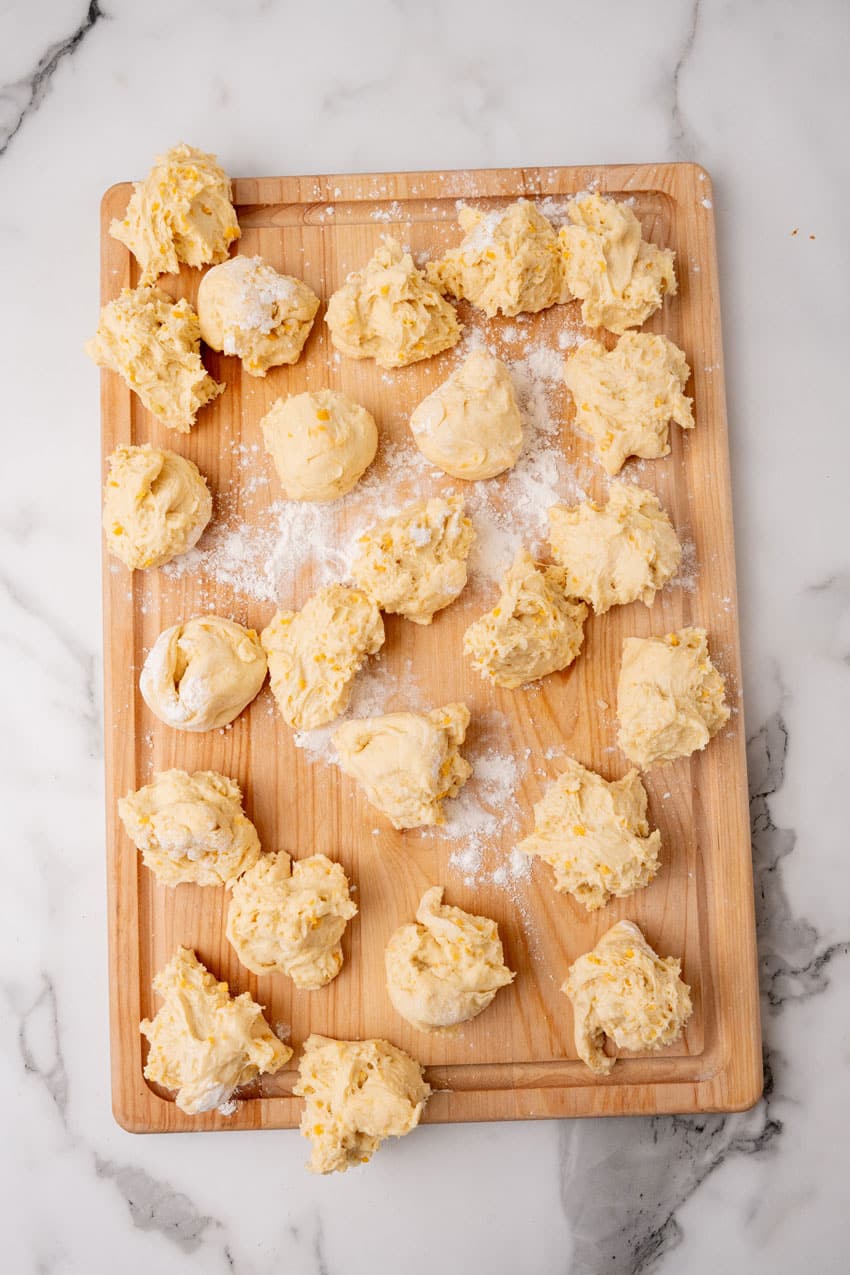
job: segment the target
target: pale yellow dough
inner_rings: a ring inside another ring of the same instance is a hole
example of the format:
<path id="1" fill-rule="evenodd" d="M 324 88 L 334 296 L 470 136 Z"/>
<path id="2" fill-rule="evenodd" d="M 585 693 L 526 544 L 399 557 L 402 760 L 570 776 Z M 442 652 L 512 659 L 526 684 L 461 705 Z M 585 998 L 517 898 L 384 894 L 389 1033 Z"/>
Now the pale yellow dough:
<path id="1" fill-rule="evenodd" d="M 118 373 L 138 396 L 146 409 L 163 424 L 181 433 L 187 433 L 195 423 L 199 409 L 223 392 L 225 385 L 214 381 L 204 368 L 200 353 L 200 329 L 197 315 L 189 302 L 183 299 L 176 302 L 154 286 L 123 290 L 119 297 L 103 307 L 95 336 L 85 344 L 85 351 L 98 366 Z"/>
<path id="2" fill-rule="evenodd" d="M 330 501 L 347 494 L 357 483 L 374 458 L 377 450 L 378 433 L 374 418 L 366 409 L 338 391 L 324 389 L 278 399 L 260 423 L 267 453 L 271 456 L 287 497 L 294 500 L 313 501 Z"/>
<path id="3" fill-rule="evenodd" d="M 392 236 L 386 236 L 364 268 L 348 275 L 343 285 L 330 298 L 325 316 L 333 344 L 342 354 L 355 359 L 372 358 L 384 369 L 399 368 L 432 356 L 455 345 L 462 332 L 454 308 L 416 266 L 410 254 Z"/>
<path id="4" fill-rule="evenodd" d="M 435 613 L 449 605 L 462 592 L 467 580 L 467 560 L 475 535 L 471 521 L 465 514 L 463 499 L 458 494 L 418 501 L 379 523 L 358 539 L 359 552 L 351 570 L 356 583 L 373 598 L 382 611 L 399 614 L 420 625 L 430 624 Z"/>
<path id="5" fill-rule="evenodd" d="M 677 290 L 673 251 L 643 240 L 640 223 L 629 207 L 593 193 L 572 200 L 567 208 L 570 225 L 562 227 L 559 235 L 567 285 L 571 294 L 582 301 L 582 319 L 589 327 L 605 327 L 616 334 L 640 326 L 660 307 L 665 295 L 674 296 Z"/>
<path id="6" fill-rule="evenodd" d="M 237 256 L 214 267 L 202 276 L 198 292 L 198 309 L 201 337 L 211 349 L 241 358 L 243 369 L 250 375 L 263 378 L 270 367 L 295 364 L 298 360 L 311 329 L 320 301 L 314 292 L 299 279 L 280 274 L 258 256 L 250 257 Z"/>
<path id="7" fill-rule="evenodd" d="M 141 267 L 141 283 L 151 283 L 162 273 L 178 273 L 181 261 L 195 268 L 225 260 L 231 243 L 240 236 L 229 178 L 216 161 L 216 157 L 184 144 L 179 144 L 155 160 L 151 171 L 143 182 L 135 184 L 124 218 L 111 221 L 110 234 L 129 248 Z"/>
<path id="8" fill-rule="evenodd" d="M 257 975 L 280 973 L 289 976 L 300 990 L 315 990 L 333 981 L 343 965 L 341 939 L 348 921 L 358 912 L 350 897 L 348 880 L 342 867 L 320 853 L 293 863 L 285 850 L 264 855 L 234 885 L 228 910 L 226 934 L 241 963 Z"/>
<path id="9" fill-rule="evenodd" d="M 491 478 L 513 466 L 521 454 L 523 443 L 522 422 L 508 368 L 499 360 L 484 349 L 470 355 L 447 380 L 417 405 L 410 418 L 410 427 L 419 450 L 434 464 L 454 477 L 470 481 Z"/>
<path id="10" fill-rule="evenodd" d="M 500 312 L 508 317 L 524 312 L 536 312 L 569 298 L 558 237 L 550 222 L 527 200 L 521 199 L 506 208 L 488 212 L 468 206 L 460 208 L 459 221 L 465 234 L 461 243 L 427 268 L 428 277 L 443 292 L 468 300 L 491 318 Z"/>
<path id="11" fill-rule="evenodd" d="M 566 573 L 562 567 L 538 566 L 527 549 L 520 549 L 504 580 L 496 606 L 468 627 L 463 640 L 464 653 L 469 656 L 475 669 L 501 687 L 513 689 L 567 667 L 576 659 L 583 641 L 583 625 L 587 615 L 587 606 L 567 596 Z"/>
<path id="12" fill-rule="evenodd" d="M 695 627 L 687 627 L 662 637 L 625 639 L 618 688 L 619 745 L 630 760 L 643 769 L 659 761 L 668 762 L 703 749 L 729 719 L 730 711 L 725 701 L 724 681 L 709 657 L 706 630 Z"/>
<path id="13" fill-rule="evenodd" d="M 656 1051 L 678 1040 L 692 1011 L 690 988 L 680 979 L 681 963 L 677 958 L 660 958 L 646 941 L 638 925 L 626 920 L 617 923 L 600 939 L 595 948 L 575 961 L 562 988 L 573 1004 L 575 1044 L 580 1057 L 595 1074 L 609 1074 L 617 1060 L 604 1053 L 604 1036 L 608 1037 L 620 1049 L 638 1052 Z"/>
<path id="14" fill-rule="evenodd" d="M 442 800 L 456 796 L 472 772 L 472 766 L 460 754 L 471 715 L 465 704 L 455 703 L 426 713 L 400 712 L 377 717 L 352 720 L 339 727 L 333 737 L 341 768 L 360 784 L 370 802 L 399 830 L 444 823 Z"/>
<path id="15" fill-rule="evenodd" d="M 377 605 L 364 591 L 336 584 L 321 589 L 297 612 L 279 611 L 262 633 L 261 640 L 268 658 L 272 691 L 286 723 L 296 730 L 311 730 L 332 721 L 346 710 L 355 678 L 368 655 L 375 654 L 384 643 L 384 627 Z"/>
<path id="16" fill-rule="evenodd" d="M 668 516 L 653 493 L 638 486 L 617 482 L 611 484 L 607 501 L 603 506 L 587 500 L 573 507 L 554 506 L 549 509 L 550 539 L 554 557 L 565 568 L 568 593 L 589 602 L 597 614 L 603 614 L 616 605 L 624 605 L 639 599 L 649 607 L 656 594 L 677 573 L 682 553 L 680 543 Z"/>
<path id="17" fill-rule="evenodd" d="M 190 774 L 178 768 L 154 774 L 152 782 L 118 800 L 118 812 L 128 836 L 141 853 L 143 861 L 161 884 L 172 887 L 187 881 L 202 886 L 229 885 L 255 864 L 260 855 L 260 842 L 255 828 L 243 811 L 241 790 L 235 781 L 215 771 L 200 771 Z"/>
<path id="18" fill-rule="evenodd" d="M 311 1141 L 310 1172 L 323 1174 L 342 1171 L 367 1162 L 387 1137 L 407 1135 L 418 1123 L 432 1089 L 424 1080 L 422 1066 L 403 1051 L 384 1040 L 341 1041 L 314 1034 L 306 1040 L 293 1093 L 306 1099 L 300 1126 L 301 1134 Z"/>
<path id="19" fill-rule="evenodd" d="M 103 523 L 108 551 L 132 570 L 161 566 L 191 549 L 198 541 L 212 515 L 212 499 L 204 477 L 191 461 L 173 452 L 148 445 L 119 447 L 109 458 L 109 470 L 104 491 Z"/>
<path id="20" fill-rule="evenodd" d="M 564 378 L 575 402 L 577 426 L 591 436 L 596 445 L 601 463 L 610 476 L 617 474 L 628 457 L 657 458 L 669 454 L 669 423 L 672 418 L 683 429 L 693 429 L 692 399 L 683 393 L 690 373 L 684 352 L 662 335 L 626 333 L 610 353 L 597 341 L 586 341 L 566 362 Z"/>
<path id="21" fill-rule="evenodd" d="M 222 727 L 234 720 L 261 689 L 267 670 L 266 657 L 256 632 L 225 618 L 210 614 L 179 623 L 163 631 L 146 657 L 139 681 L 141 693 L 150 710 L 168 726 L 187 731 L 205 731 Z"/>
<path id="22" fill-rule="evenodd" d="M 252 1081 L 259 1074 L 276 1074 L 294 1053 L 274 1035 L 260 1008 L 247 992 L 231 998 L 227 982 L 218 982 L 191 950 L 180 946 L 171 961 L 154 977 L 153 988 L 165 1001 L 152 1021 L 143 1020 L 139 1030 L 151 1042 L 144 1077 L 176 1093 L 176 1107 L 191 1116 L 225 1104 L 237 1088 Z"/>
<path id="23" fill-rule="evenodd" d="M 434 886 L 423 895 L 416 913 L 416 923 L 403 925 L 391 936 L 385 952 L 387 987 L 390 999 L 397 1012 L 416 1029 L 426 1032 L 452 1028 L 475 1017 L 490 1005 L 499 989 L 510 984 L 515 976 L 506 966 L 496 922 L 441 903 L 444 887 Z"/>
<path id="24" fill-rule="evenodd" d="M 632 770 L 620 780 L 609 782 L 571 758 L 566 758 L 565 768 L 534 808 L 535 824 L 533 833 L 518 844 L 519 851 L 537 856 L 553 868 L 557 891 L 571 894 L 591 912 L 603 906 L 613 897 L 626 897 L 649 884 L 658 872 L 661 837 L 657 830 L 650 832 L 647 817 L 647 794 L 636 770 Z"/>

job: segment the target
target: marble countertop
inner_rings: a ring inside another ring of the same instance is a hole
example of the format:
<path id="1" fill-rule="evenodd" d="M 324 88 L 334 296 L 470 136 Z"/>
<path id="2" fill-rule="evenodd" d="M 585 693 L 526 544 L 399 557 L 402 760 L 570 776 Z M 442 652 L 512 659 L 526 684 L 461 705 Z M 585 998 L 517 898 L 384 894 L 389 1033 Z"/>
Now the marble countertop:
<path id="1" fill-rule="evenodd" d="M 262 1 L 51 0 L 0 7 L 0 223 L 3 232 L 4 490 L 0 523 L 0 634 L 4 663 L 4 918 L 0 933 L 0 1068 L 6 1120 L 0 1155 L 6 1272 L 205 1272 L 373 1275 L 386 1269 L 628 1275 L 664 1272 L 845 1270 L 848 1235 L 846 1139 L 836 1137 L 850 1098 L 848 863 L 843 799 L 850 711 L 850 547 L 846 492 L 850 443 L 845 420 L 848 165 L 845 160 L 850 12 L 843 1 L 572 4 L 387 0 L 299 5 Z M 718 228 L 736 519 L 765 1044 L 765 1097 L 745 1115 L 425 1127 L 381 1152 L 367 1169 L 324 1181 L 304 1172 L 305 1144 L 294 1132 L 141 1138 L 124 1133 L 110 1117 L 102 792 L 98 375 L 80 351 L 97 320 L 99 198 L 109 184 L 145 173 L 153 155 L 181 138 L 217 152 L 232 175 L 696 159 L 712 172 Z"/>

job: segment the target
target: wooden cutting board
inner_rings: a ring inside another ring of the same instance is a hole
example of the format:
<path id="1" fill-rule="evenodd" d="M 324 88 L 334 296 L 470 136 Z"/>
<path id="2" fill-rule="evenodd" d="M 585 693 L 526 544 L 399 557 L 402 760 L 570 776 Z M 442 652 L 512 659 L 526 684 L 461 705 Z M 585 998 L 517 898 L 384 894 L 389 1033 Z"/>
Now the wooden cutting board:
<path id="1" fill-rule="evenodd" d="M 672 455 L 623 470 L 657 492 L 691 553 L 691 575 L 660 593 L 651 609 L 637 603 L 588 620 L 584 650 L 572 668 L 529 690 L 503 691 L 485 684 L 461 655 L 462 632 L 496 595 L 485 572 L 427 629 L 388 616 L 386 648 L 368 683 L 385 710 L 466 701 L 473 715 L 466 753 L 480 769 L 446 830 L 396 833 L 324 754 L 297 747 L 266 689 L 230 729 L 199 735 L 171 731 L 149 712 L 138 693 L 138 672 L 162 628 L 211 609 L 260 630 L 276 609 L 244 567 L 245 544 L 262 570 L 278 538 L 282 492 L 261 444 L 259 421 L 277 396 L 326 385 L 343 390 L 375 414 L 383 442 L 365 488 L 330 516 L 337 540 L 407 497 L 452 484 L 415 461 L 406 420 L 412 408 L 458 361 L 458 350 L 394 373 L 334 355 L 321 309 L 301 362 L 258 381 L 244 376 L 237 360 L 205 352 L 207 367 L 228 386 L 187 437 L 162 428 L 112 372 L 102 377 L 103 459 L 118 445 L 150 441 L 181 452 L 197 463 L 216 494 L 216 512 L 195 571 L 131 573 L 104 558 L 106 772 L 113 1109 L 119 1124 L 136 1132 L 295 1126 L 302 1105 L 291 1094 L 300 1043 L 313 1031 L 343 1038 L 386 1037 L 422 1061 L 435 1092 L 424 1119 L 446 1121 L 742 1109 L 758 1099 L 762 1077 L 730 484 L 711 182 L 702 168 L 683 164 L 248 179 L 234 182 L 244 254 L 260 254 L 278 269 L 304 278 L 325 301 L 350 270 L 364 264 L 385 232 L 395 233 L 422 258 L 459 241 L 457 200 L 498 208 L 519 196 L 542 200 L 556 216 L 568 195 L 589 187 L 631 200 L 649 238 L 675 249 L 679 291 L 645 327 L 666 334 L 688 353 L 697 427 L 689 436 L 671 427 Z M 701 754 L 647 772 L 651 823 L 663 833 L 663 867 L 651 887 L 592 914 L 553 890 L 550 869 L 537 861 L 524 875 L 510 851 L 532 825 L 531 809 L 567 752 L 613 779 L 628 768 L 616 745 L 616 684 L 624 636 L 659 634 L 690 623 L 704 625 L 735 710 L 728 728 Z M 144 867 L 116 817 L 116 799 L 168 767 L 220 770 L 238 780 L 265 849 L 285 848 L 297 857 L 321 850 L 344 863 L 361 910 L 347 930 L 343 973 L 321 992 L 297 992 L 284 976 L 257 978 L 241 967 L 223 936 L 227 894 L 211 887 L 162 888 Z M 290 1069 L 246 1092 L 233 1115 L 184 1116 L 168 1094 L 145 1083 L 139 1021 L 158 1009 L 150 980 L 183 943 L 236 993 L 248 989 L 297 1049 Z M 635 919 L 658 952 L 681 956 L 696 1008 L 681 1042 L 656 1056 L 622 1057 L 609 1077 L 596 1077 L 576 1058 L 570 1004 L 559 990 L 570 964 L 620 918 Z M 496 918 L 515 980 L 486 1012 L 455 1035 L 431 1037 L 415 1032 L 394 1012 L 383 986 L 383 949 L 393 929 L 412 918 L 421 892 L 434 882 L 445 885 L 447 902 Z M 508 362 L 547 371 L 544 394 L 561 457 L 561 495 L 602 495 L 606 486 L 587 440 L 573 430 L 569 397 L 552 374 L 552 359 L 581 332 L 578 305 L 557 306 L 537 316 L 490 321 L 461 304 L 468 342 L 483 338 Z M 123 216 L 131 186 L 110 188 L 102 203 L 102 302 L 139 280 L 134 260 L 107 232 L 112 216 Z M 303 540 L 303 564 L 279 578 L 278 602 L 300 607 L 321 576 L 312 559 L 329 548 L 286 520 L 291 543 L 277 546 L 291 566 L 293 540 Z M 513 489 L 500 477 L 486 495 L 501 520 L 483 532 L 510 531 Z M 195 300 L 200 271 L 162 279 L 166 291 Z"/>

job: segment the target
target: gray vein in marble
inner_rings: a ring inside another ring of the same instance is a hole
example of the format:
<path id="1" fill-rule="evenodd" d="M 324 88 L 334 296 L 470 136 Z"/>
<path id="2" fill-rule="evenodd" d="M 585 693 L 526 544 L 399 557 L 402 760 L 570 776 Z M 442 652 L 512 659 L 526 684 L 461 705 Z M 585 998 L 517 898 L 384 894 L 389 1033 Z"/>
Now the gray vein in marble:
<path id="1" fill-rule="evenodd" d="M 94 1154 L 95 1172 L 100 1179 L 113 1181 L 127 1202 L 134 1226 L 144 1231 L 156 1230 L 187 1253 L 192 1253 L 203 1242 L 205 1234 L 210 1227 L 218 1228 L 221 1224 L 210 1216 L 202 1213 L 184 1193 L 173 1190 L 167 1183 L 160 1182 L 138 1166 L 118 1164 Z M 225 1249 L 232 1268 L 232 1260 Z"/>
<path id="2" fill-rule="evenodd" d="M 617 1120 L 566 1123 L 561 1132 L 561 1196 L 574 1235 L 575 1249 L 569 1275 L 594 1275 L 602 1269 L 613 1275 L 650 1275 L 680 1243 L 683 1233 L 676 1213 L 717 1167 L 735 1156 L 756 1156 L 772 1152 L 784 1128 L 775 1112 L 776 1078 L 783 1060 L 778 1050 L 771 1048 L 769 1022 L 765 1022 L 764 1087 L 762 1099 L 751 1111 L 726 1115 L 657 1117 L 648 1122 Z M 795 830 L 776 827 L 768 803 L 783 783 L 789 735 L 782 711 L 784 691 L 780 685 L 780 705 L 748 743 L 751 820 L 762 997 L 767 1007 L 778 1014 L 787 1003 L 822 992 L 829 984 L 829 963 L 850 951 L 848 940 L 824 944 L 815 926 L 793 910 L 782 880 L 781 862 L 796 848 Z"/>
<path id="3" fill-rule="evenodd" d="M 682 111 L 680 96 L 680 83 L 682 74 L 693 52 L 699 24 L 701 0 L 693 0 L 688 31 L 673 71 L 672 80 L 672 150 L 675 160 L 694 159 L 695 148 L 690 128 Z"/>
<path id="4" fill-rule="evenodd" d="M 40 989 L 28 1008 L 21 1014 L 18 1033 L 18 1043 L 25 1071 L 41 1080 L 56 1106 L 63 1124 L 67 1126 L 68 1077 L 61 1049 L 56 992 L 52 981 L 46 973 L 42 972 Z"/>
<path id="5" fill-rule="evenodd" d="M 37 110 L 47 92 L 54 73 L 65 58 L 71 56 L 101 18 L 106 16 L 101 9 L 99 0 L 90 0 L 85 16 L 75 30 L 68 36 L 52 44 L 42 56 L 31 73 L 10 84 L 0 88 L 0 158 L 5 153 L 27 118 Z"/>

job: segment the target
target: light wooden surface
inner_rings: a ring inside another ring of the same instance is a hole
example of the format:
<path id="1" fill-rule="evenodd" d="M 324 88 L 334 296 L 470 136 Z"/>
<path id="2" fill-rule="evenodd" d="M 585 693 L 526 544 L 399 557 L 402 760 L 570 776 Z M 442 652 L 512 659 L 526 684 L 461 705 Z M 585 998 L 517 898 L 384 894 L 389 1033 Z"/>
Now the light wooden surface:
<path id="1" fill-rule="evenodd" d="M 168 729 L 146 709 L 136 684 L 144 656 L 163 627 L 210 608 L 260 629 L 275 610 L 212 580 L 130 572 L 104 559 L 105 719 L 113 1110 L 123 1127 L 137 1132 L 294 1126 L 301 1103 L 291 1095 L 300 1044 L 312 1030 L 344 1038 L 384 1036 L 423 1061 L 435 1092 L 424 1118 L 445 1121 L 741 1109 L 758 1099 L 762 1075 L 728 453 L 711 183 L 693 164 L 236 180 L 242 254 L 260 253 L 277 268 L 302 277 L 326 300 L 348 271 L 365 263 L 383 233 L 396 230 L 415 252 L 436 253 L 459 238 L 454 201 L 465 197 L 491 208 L 517 197 L 565 196 L 596 182 L 600 191 L 632 198 L 649 238 L 675 249 L 680 294 L 645 326 L 681 344 L 691 365 L 697 427 L 688 438 L 673 426 L 671 456 L 641 466 L 640 482 L 658 492 L 682 537 L 695 543 L 699 566 L 694 589 L 666 588 L 650 610 L 637 603 L 588 620 L 584 652 L 570 671 L 547 678 L 534 692 L 494 690 L 475 674 L 461 655 L 461 633 L 493 594 L 473 588 L 425 629 L 388 616 L 385 664 L 403 683 L 408 659 L 433 705 L 462 698 L 473 712 L 468 746 L 474 753 L 481 721 L 504 720 L 503 745 L 529 761 L 518 784 L 523 822 L 489 844 L 489 855 L 506 855 L 531 826 L 531 806 L 558 771 L 558 748 L 613 778 L 628 768 L 616 744 L 615 693 L 622 639 L 704 624 L 736 709 L 730 725 L 701 755 L 647 772 L 651 822 L 663 833 L 663 868 L 651 887 L 589 916 L 571 897 L 554 893 L 549 868 L 535 862 L 531 879 L 507 892 L 488 880 L 468 887 L 448 859 L 459 844 L 439 836 L 394 832 L 340 771 L 299 751 L 265 690 L 229 730 L 197 736 Z M 241 967 L 224 937 L 225 892 L 186 885 L 167 891 L 145 870 L 116 817 L 116 799 L 170 766 L 219 769 L 239 780 L 265 849 L 285 848 L 297 856 L 321 850 L 340 860 L 358 890 L 359 915 L 346 931 L 344 971 L 326 990 L 299 994 L 283 976 L 257 978 Z M 261 448 L 245 464 L 237 449 L 260 442 L 259 419 L 278 395 L 326 385 L 342 389 L 373 411 L 384 439 L 406 439 L 409 411 L 456 363 L 457 352 L 387 375 L 367 361 L 334 360 L 321 309 L 300 364 L 253 382 L 234 359 L 204 352 L 208 368 L 228 386 L 187 438 L 161 427 L 111 372 L 102 378 L 103 457 L 119 444 L 149 441 L 182 452 L 197 463 L 217 494 L 217 515 L 260 524 L 281 493 L 276 481 L 245 484 L 245 475 L 272 473 Z M 150 979 L 181 943 L 192 947 L 213 972 L 266 1005 L 269 1021 L 292 1026 L 293 1069 L 259 1082 L 228 1119 L 215 1112 L 192 1118 L 144 1080 L 140 1019 L 157 1011 Z M 619 918 L 634 918 L 660 953 L 681 955 L 696 1007 L 683 1041 L 661 1055 L 622 1058 L 607 1079 L 594 1076 L 575 1057 L 569 1001 L 558 991 L 570 963 Z M 449 902 L 496 918 L 516 980 L 485 1013 L 452 1038 L 414 1032 L 392 1009 L 383 986 L 383 950 L 390 933 L 411 916 L 426 885 L 445 883 Z M 135 262 L 106 232 L 112 216 L 123 215 L 130 189 L 125 183 L 108 191 L 102 204 L 102 301 L 138 280 Z M 571 462 L 594 470 L 593 493 L 605 490 L 587 441 L 574 431 L 565 391 L 561 441 Z M 523 330 L 556 346 L 558 331 L 579 312 L 568 305 L 536 315 Z M 510 321 L 495 320 L 487 328 L 509 358 L 523 355 Z M 159 285 L 194 300 L 201 272 L 186 270 Z M 312 589 L 309 563 L 283 605 L 301 605 Z M 414 493 L 415 483 L 394 473 L 392 498 Z"/>

